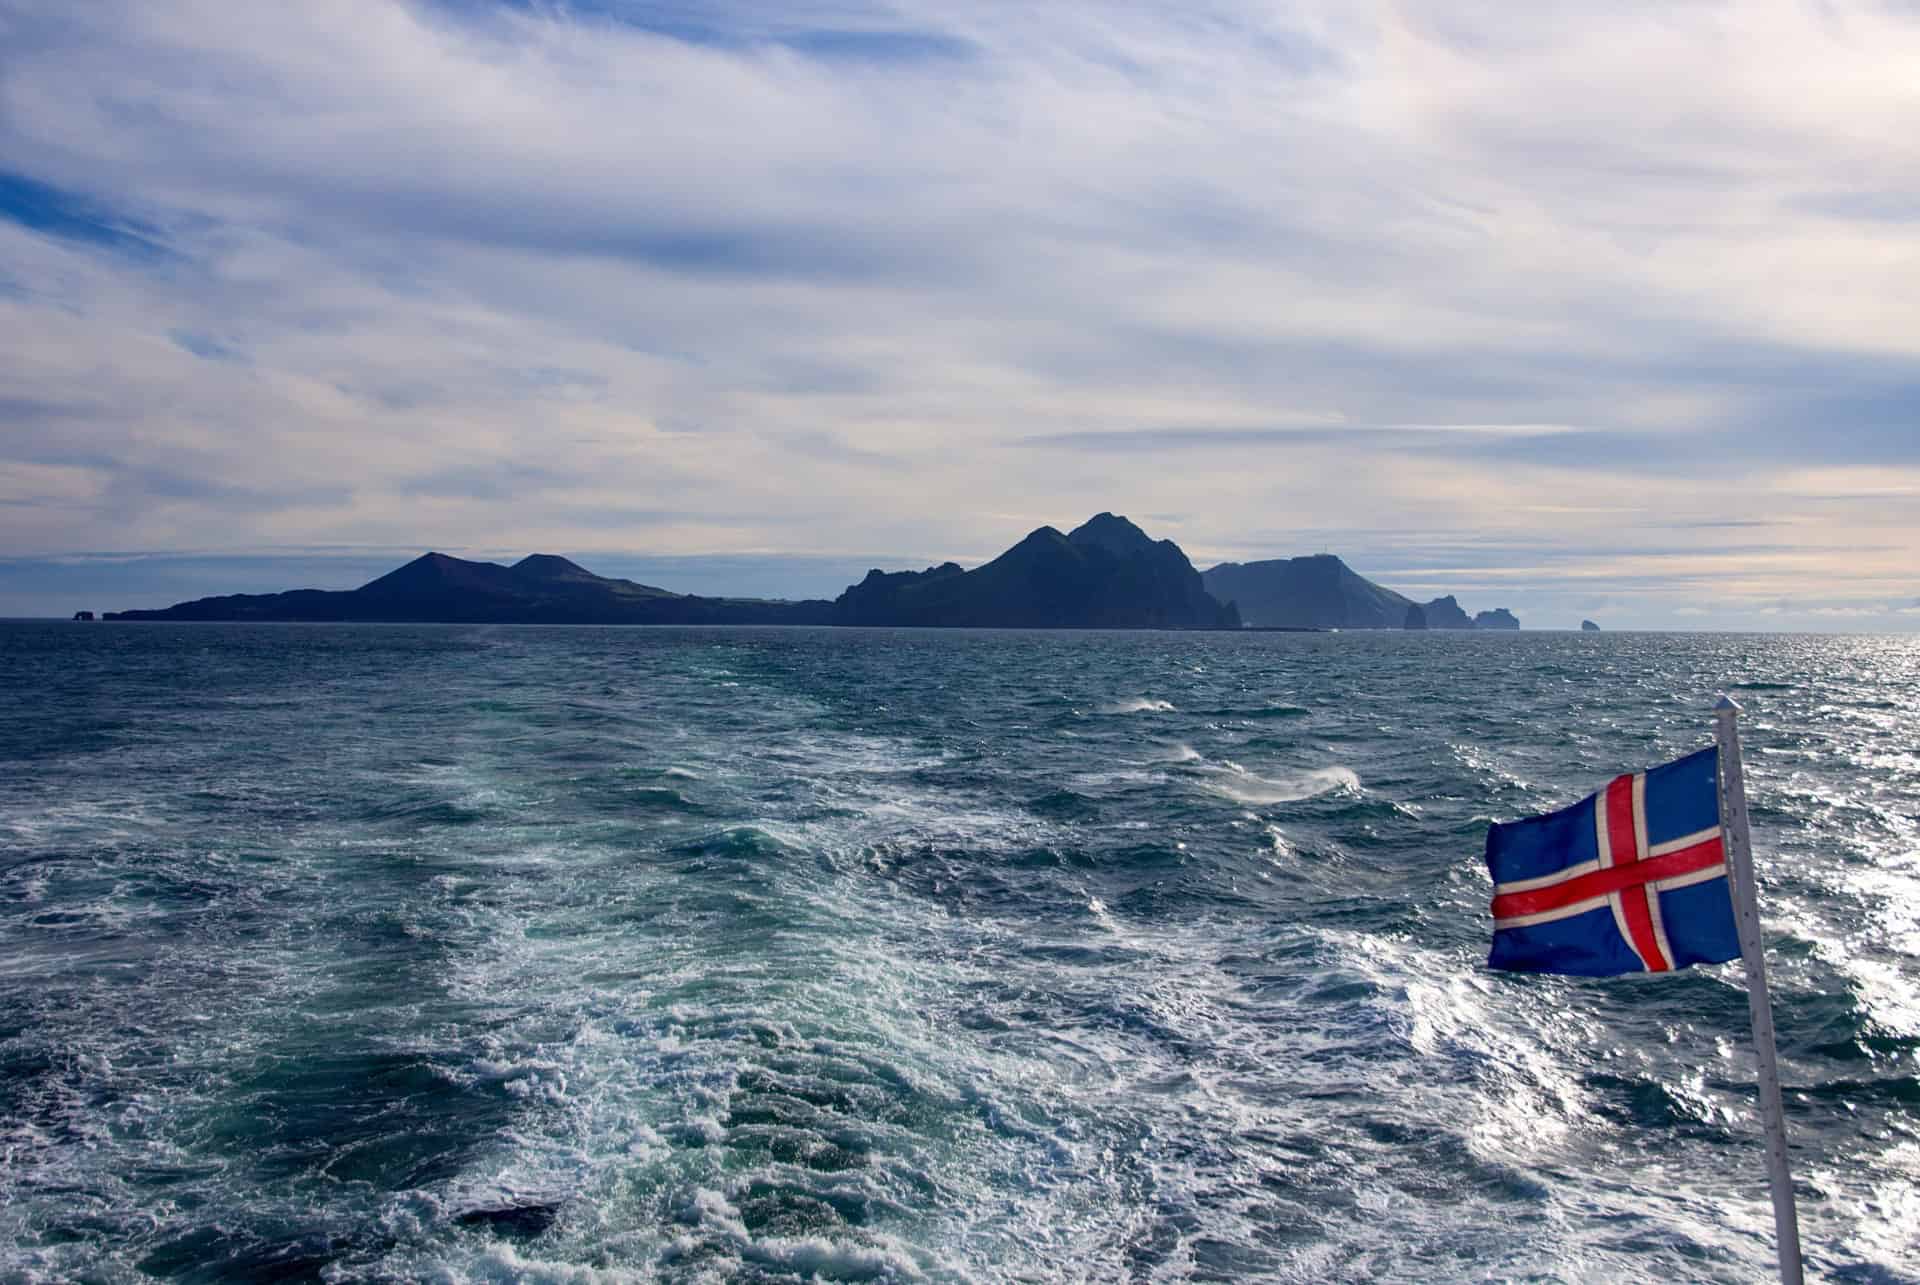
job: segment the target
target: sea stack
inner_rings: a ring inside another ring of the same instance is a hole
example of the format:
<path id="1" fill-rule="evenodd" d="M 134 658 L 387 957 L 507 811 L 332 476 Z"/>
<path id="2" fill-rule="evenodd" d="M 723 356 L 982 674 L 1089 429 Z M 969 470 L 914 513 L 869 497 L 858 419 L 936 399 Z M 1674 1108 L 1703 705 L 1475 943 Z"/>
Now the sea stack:
<path id="1" fill-rule="evenodd" d="M 1469 630 L 1475 628 L 1474 621 L 1466 613 L 1453 595 L 1446 595 L 1422 605 L 1426 628 L 1445 630 Z"/>
<path id="2" fill-rule="evenodd" d="M 1591 619 L 1582 619 L 1579 629 L 1583 632 L 1601 632 L 1601 627 Z"/>

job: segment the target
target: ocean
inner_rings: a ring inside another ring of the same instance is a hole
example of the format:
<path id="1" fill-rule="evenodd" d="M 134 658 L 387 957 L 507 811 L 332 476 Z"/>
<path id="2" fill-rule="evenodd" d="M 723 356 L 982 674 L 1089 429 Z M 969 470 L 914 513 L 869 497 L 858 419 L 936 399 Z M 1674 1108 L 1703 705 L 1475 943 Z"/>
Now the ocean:
<path id="1" fill-rule="evenodd" d="M 1920 1281 L 1920 639 L 1692 634 L 1299 634 L 0 623 L 0 1279 L 19 1281 L 1426 1281 L 1765 1280 L 1774 1267 L 1740 966 L 1592 981 L 1488 973 L 1486 824 L 1570 803 L 1611 777 L 1710 744 L 1715 696 L 1741 700 L 1787 1111 L 1810 1277 L 1861 1282 Z"/>

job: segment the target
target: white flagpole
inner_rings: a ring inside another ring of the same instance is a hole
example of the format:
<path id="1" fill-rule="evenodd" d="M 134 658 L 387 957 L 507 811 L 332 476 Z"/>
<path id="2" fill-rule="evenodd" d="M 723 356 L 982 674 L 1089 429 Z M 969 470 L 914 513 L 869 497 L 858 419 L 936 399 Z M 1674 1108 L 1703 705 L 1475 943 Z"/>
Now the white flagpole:
<path id="1" fill-rule="evenodd" d="M 1789 1171 L 1773 1022 L 1766 979 L 1737 719 L 1741 707 L 1724 695 L 1716 706 L 1722 832 L 1740 946 L 1747 976 L 1752 1029 L 1758 1065 L 1758 1099 L 1764 1128 L 1781 1281 L 1786 1285 L 1802 1285 L 1803 1277 L 1795 1201 Z"/>

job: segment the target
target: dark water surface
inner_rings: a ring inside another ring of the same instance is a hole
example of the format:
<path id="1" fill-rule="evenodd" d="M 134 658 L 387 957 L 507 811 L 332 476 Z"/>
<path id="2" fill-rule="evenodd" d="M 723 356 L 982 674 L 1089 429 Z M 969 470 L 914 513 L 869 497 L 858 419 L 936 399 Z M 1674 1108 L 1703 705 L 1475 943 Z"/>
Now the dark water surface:
<path id="1" fill-rule="evenodd" d="M 377 1280 L 1763 1280 L 1772 1237 L 1738 966 L 1593 983 L 1486 973 L 1485 823 L 1566 804 L 1614 774 L 1706 745 L 1719 689 L 1743 698 L 1794 1161 L 1812 1274 L 1857 1281 L 1920 1281 L 1920 640 L 1783 636 L 1118 634 L 25 624 L 0 624 L 0 1280 Z"/>

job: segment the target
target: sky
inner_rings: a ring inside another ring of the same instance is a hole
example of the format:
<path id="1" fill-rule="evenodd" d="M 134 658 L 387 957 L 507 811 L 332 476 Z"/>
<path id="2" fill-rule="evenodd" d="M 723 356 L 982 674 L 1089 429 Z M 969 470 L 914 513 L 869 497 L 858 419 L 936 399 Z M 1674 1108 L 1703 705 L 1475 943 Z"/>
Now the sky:
<path id="1" fill-rule="evenodd" d="M 1113 510 L 1182 545 L 1197 565 L 1329 551 L 1399 592 L 1513 609 L 1530 627 L 1920 629 L 1920 2 L 1590 2 L 790 0 L 775 2 L 394 0 L 239 6 L 228 0 L 0 0 L 0 616 L 157 606 L 205 593 L 354 586 L 424 550 L 509 559 L 537 549 L 681 591 L 829 595 L 869 568 L 988 559 L 1031 529 Z"/>

